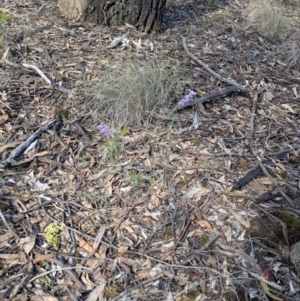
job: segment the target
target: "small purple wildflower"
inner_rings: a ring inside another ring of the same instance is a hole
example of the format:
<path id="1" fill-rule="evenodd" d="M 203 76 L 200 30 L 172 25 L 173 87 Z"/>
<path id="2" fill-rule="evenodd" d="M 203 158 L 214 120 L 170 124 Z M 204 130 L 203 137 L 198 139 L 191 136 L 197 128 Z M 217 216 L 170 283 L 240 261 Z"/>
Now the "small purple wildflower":
<path id="1" fill-rule="evenodd" d="M 98 127 L 99 131 L 107 138 L 109 138 L 113 135 L 111 133 L 105 125 L 101 123 Z"/>
<path id="2" fill-rule="evenodd" d="M 195 95 L 196 97 L 196 93 L 194 91 L 190 91 L 189 94 L 188 94 L 183 98 L 179 101 L 178 105 L 182 107 L 188 103 Z"/>

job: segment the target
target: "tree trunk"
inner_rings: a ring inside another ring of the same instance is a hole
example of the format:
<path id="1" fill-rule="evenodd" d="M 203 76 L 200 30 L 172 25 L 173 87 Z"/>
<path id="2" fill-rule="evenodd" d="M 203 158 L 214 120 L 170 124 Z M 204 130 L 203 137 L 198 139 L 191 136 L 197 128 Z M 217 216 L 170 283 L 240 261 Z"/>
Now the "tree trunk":
<path id="1" fill-rule="evenodd" d="M 62 13 L 68 17 L 75 18 L 81 21 L 86 21 L 95 23 L 99 25 L 115 26 L 119 26 L 125 23 L 132 25 L 141 31 L 151 32 L 159 29 L 161 24 L 163 14 L 166 4 L 166 0 L 58 0 L 58 4 Z"/>

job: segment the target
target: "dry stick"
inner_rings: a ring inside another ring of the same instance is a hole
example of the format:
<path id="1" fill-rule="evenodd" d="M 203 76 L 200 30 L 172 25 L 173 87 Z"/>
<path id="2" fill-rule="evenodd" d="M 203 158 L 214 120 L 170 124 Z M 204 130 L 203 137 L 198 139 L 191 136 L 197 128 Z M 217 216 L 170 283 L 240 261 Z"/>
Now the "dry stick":
<path id="1" fill-rule="evenodd" d="M 234 86 L 239 90 L 245 90 L 245 86 L 240 85 L 240 84 L 233 80 L 229 80 L 223 77 L 214 71 L 207 65 L 191 53 L 188 48 L 186 42 L 186 38 L 184 37 L 182 37 L 183 46 L 186 52 L 190 58 L 191 58 L 203 67 L 204 69 L 215 77 L 222 82 L 224 82 L 230 85 Z"/>
<path id="2" fill-rule="evenodd" d="M 153 278 L 149 279 L 148 279 L 134 286 L 123 292 L 119 295 L 111 300 L 112 301 L 116 301 L 122 298 L 127 295 L 127 294 L 140 287 L 144 285 L 149 283 L 154 282 L 163 276 L 160 275 Z"/>
<path id="3" fill-rule="evenodd" d="M 260 167 L 264 173 L 269 179 L 275 187 L 278 187 L 280 192 L 293 207 L 293 202 L 284 192 L 281 187 L 279 187 L 279 183 L 272 177 L 263 164 L 261 158 L 254 152 L 253 143 L 254 123 L 256 112 L 257 103 L 258 97 L 258 96 L 257 92 L 253 100 L 252 113 L 251 119 L 250 136 L 250 149 L 252 153 L 256 158 L 260 166 Z M 289 246 L 289 241 L 287 232 L 285 224 L 274 216 L 267 213 L 270 216 L 280 222 L 283 228 L 283 232 L 288 248 Z M 264 211 L 262 208 L 259 209 Z"/>
<path id="4" fill-rule="evenodd" d="M 260 167 L 264 173 L 272 183 L 275 187 L 279 187 L 279 190 L 283 197 L 289 202 L 291 206 L 294 206 L 293 202 L 286 194 L 276 179 L 275 180 L 267 170 L 263 164 L 261 159 L 255 152 L 253 146 L 253 140 L 254 126 L 254 122 L 256 113 L 256 109 L 258 97 L 258 96 L 257 92 L 256 94 L 253 101 L 252 112 L 251 118 L 250 137 L 250 141 L 249 146 L 250 144 L 250 149 L 253 155 L 254 155 L 258 162 Z"/>
<path id="5" fill-rule="evenodd" d="M 55 258 L 50 258 L 46 260 L 49 261 L 59 266 L 60 266 L 61 269 L 65 270 L 65 271 L 70 277 L 77 285 L 80 288 L 84 290 L 86 289 L 86 287 L 78 278 L 68 267 L 65 267 L 63 263 L 57 259 Z M 90 268 L 80 267 L 83 269 L 88 269 L 90 272 L 91 270 Z M 77 268 L 76 266 L 75 268 Z"/>
<path id="6" fill-rule="evenodd" d="M 133 206 L 127 209 L 125 213 L 122 217 L 117 225 L 113 231 L 115 233 L 110 242 L 111 246 L 112 245 L 114 241 L 117 234 L 117 232 L 119 228 L 125 219 L 132 210 L 136 208 L 135 207 L 141 204 L 142 203 L 144 203 L 144 201 L 140 201 L 142 202 L 138 202 L 135 204 L 133 204 Z"/>
<path id="7" fill-rule="evenodd" d="M 24 66 L 26 68 L 32 69 L 36 71 L 42 78 L 42 80 L 43 78 L 45 82 L 46 80 L 46 83 L 52 86 L 55 83 L 50 79 L 37 67 L 33 65 L 25 63 L 23 63 L 22 66 Z"/>
<path id="8" fill-rule="evenodd" d="M 12 62 L 6 59 L 5 62 L 6 64 L 15 68 L 20 68 L 21 66 L 35 70 L 46 82 L 48 84 L 54 89 L 63 93 L 65 93 L 71 95 L 72 95 L 72 91 L 69 90 L 54 82 L 49 76 L 47 77 L 39 68 L 34 65 L 24 63 L 20 65 Z"/>
<path id="9" fill-rule="evenodd" d="M 257 198 L 257 197 L 241 193 L 237 193 L 224 191 L 214 191 L 217 193 L 221 195 L 227 195 L 235 197 L 239 197 L 244 198 L 256 200 Z"/>
<path id="10" fill-rule="evenodd" d="M 287 244 L 288 248 L 290 248 L 290 245 L 289 240 L 287 227 L 285 223 L 281 220 L 275 216 L 254 203 L 255 206 L 265 214 L 271 218 L 273 220 L 281 225 L 282 229 L 283 235 Z"/>
<path id="11" fill-rule="evenodd" d="M 70 273 L 70 270 L 75 269 L 79 269 L 78 267 L 60 267 L 60 268 L 49 271 L 47 271 L 34 277 L 27 282 L 30 283 L 34 281 L 39 278 L 44 276 L 55 272 L 62 271 L 62 270 L 67 272 L 68 270 Z M 74 275 L 70 277 L 79 285 L 78 286 L 83 289 L 87 289 L 86 288 L 81 282 L 77 282 L 78 281 L 79 281 L 75 276 L 75 279 L 73 277 Z M 80 269 L 85 270 L 92 272 L 92 269 L 85 267 L 80 267 Z M 58 263 L 56 264 L 61 266 L 62 265 L 58 264 L 59 261 L 56 262 Z M 76 281 L 75 280 L 76 278 L 78 280 Z M 80 286 L 79 284 L 80 283 Z"/>
<path id="12" fill-rule="evenodd" d="M 71 95 L 72 93 L 71 91 L 54 82 L 49 76 L 47 77 L 39 68 L 34 65 L 29 64 L 25 63 L 22 64 L 23 67 L 32 69 L 36 71 L 52 88 L 64 93 Z"/>
<path id="13" fill-rule="evenodd" d="M 240 268 L 246 272 L 247 272 L 252 276 L 257 279 L 264 282 L 278 290 L 283 291 L 284 289 L 284 287 L 277 284 L 273 282 L 269 281 L 265 278 L 262 276 L 256 274 L 245 268 L 240 266 L 239 268 Z"/>
<path id="14" fill-rule="evenodd" d="M 205 270 L 210 271 L 210 272 L 218 274 L 220 277 L 224 277 L 224 275 L 220 272 L 214 269 L 202 266 L 190 266 L 182 264 L 172 264 L 165 261 L 163 261 L 157 258 L 150 255 L 144 254 L 142 254 L 138 252 L 133 251 L 129 251 L 125 253 L 132 254 L 133 254 L 148 258 L 149 259 L 157 262 L 167 266 L 171 268 L 176 268 L 191 269 L 200 270 L 198 269 Z"/>
<path id="15" fill-rule="evenodd" d="M 185 220 L 184 225 L 183 225 L 178 238 L 175 242 L 173 246 L 169 250 L 162 258 L 163 261 L 165 259 L 174 252 L 178 246 L 182 238 L 189 227 L 192 221 L 193 220 L 189 217 L 188 216 Z"/>
<path id="16" fill-rule="evenodd" d="M 29 209 L 25 211 L 22 211 L 19 213 L 24 214 L 25 214 L 36 210 L 44 206 L 46 206 L 54 202 L 66 205 L 72 205 L 88 211 L 90 209 L 88 208 L 87 208 L 82 205 L 78 204 L 75 202 L 66 202 L 59 200 L 49 199 L 51 200 L 48 200 L 43 203 L 33 204 L 34 207 Z"/>
<path id="17" fill-rule="evenodd" d="M 1 209 L 0 212 L 0 216 L 4 224 L 12 235 L 16 238 L 16 239 L 21 240 L 21 239 L 14 231 L 7 222 L 4 216 L 3 215 Z"/>
<path id="18" fill-rule="evenodd" d="M 76 172 L 76 169 L 75 168 L 64 163 L 57 162 L 53 160 L 42 157 L 37 157 L 37 160 L 41 162 L 47 163 L 51 165 L 54 165 L 56 167 L 63 167 L 71 171 Z"/>
<path id="19" fill-rule="evenodd" d="M 0 290 L 1 290 L 7 286 L 8 285 L 12 283 L 15 279 L 20 277 L 23 276 L 24 276 L 25 272 L 24 273 L 20 273 L 17 275 L 15 275 L 6 280 L 1 282 L 0 286 Z M 27 271 L 26 274 L 28 273 Z"/>
<path id="20" fill-rule="evenodd" d="M 217 234 L 215 234 L 205 245 L 201 247 L 199 251 L 202 252 L 200 251 L 204 251 L 219 238 L 219 235 Z"/>
<path id="21" fill-rule="evenodd" d="M 74 124 L 77 128 L 80 133 L 85 139 L 86 141 L 90 141 L 90 139 L 83 129 L 78 122 L 74 122 Z"/>
<path id="22" fill-rule="evenodd" d="M 258 94 L 256 93 L 253 100 L 252 111 L 251 119 L 250 124 L 250 142 L 249 140 L 250 149 L 253 155 L 256 157 L 256 154 L 254 153 L 253 146 L 253 142 L 254 126 L 254 122 L 256 113 L 256 109 L 258 97 Z"/>
<path id="23" fill-rule="evenodd" d="M 7 159 L 0 164 L 0 168 L 6 168 L 10 166 L 11 160 L 14 160 L 24 152 L 41 134 L 41 133 L 45 131 L 49 128 L 54 124 L 56 123 L 56 119 L 54 119 L 47 124 L 42 127 L 36 131 L 25 141 L 18 146 Z"/>

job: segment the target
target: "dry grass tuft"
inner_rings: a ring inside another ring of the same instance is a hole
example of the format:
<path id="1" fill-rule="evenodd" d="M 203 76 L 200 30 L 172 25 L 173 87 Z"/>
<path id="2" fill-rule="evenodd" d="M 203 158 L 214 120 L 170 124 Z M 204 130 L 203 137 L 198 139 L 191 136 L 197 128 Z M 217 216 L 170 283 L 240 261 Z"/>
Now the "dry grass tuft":
<path id="1" fill-rule="evenodd" d="M 171 92 L 174 91 L 175 85 L 178 78 L 178 73 L 172 68 L 168 62 L 159 60 L 153 58 L 151 61 L 132 60 L 122 63 L 117 66 L 110 67 L 104 71 L 99 75 L 99 79 L 94 86 L 93 93 L 98 101 L 90 108 L 95 115 L 102 116 L 112 124 L 117 125 L 145 125 L 151 121 L 154 112 L 158 112 L 161 107 L 165 106 Z"/>
<path id="2" fill-rule="evenodd" d="M 248 25 L 255 28 L 262 34 L 274 41 L 278 41 L 281 35 L 288 33 L 291 29 L 293 25 L 292 19 L 285 16 L 284 13 L 284 9 L 278 1 L 272 0 L 263 0 L 265 1 L 257 0 L 250 0 L 249 4 L 244 13 L 247 19 Z"/>
<path id="3" fill-rule="evenodd" d="M 298 44 L 294 44 L 288 54 L 287 62 L 290 69 L 291 68 L 300 71 L 300 45 Z"/>

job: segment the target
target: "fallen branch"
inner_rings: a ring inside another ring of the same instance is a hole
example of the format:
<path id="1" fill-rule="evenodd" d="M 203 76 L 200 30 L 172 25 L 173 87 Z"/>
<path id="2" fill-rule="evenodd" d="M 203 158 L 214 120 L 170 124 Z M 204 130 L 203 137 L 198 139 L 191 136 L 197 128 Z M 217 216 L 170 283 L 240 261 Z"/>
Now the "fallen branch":
<path id="1" fill-rule="evenodd" d="M 231 86 L 227 87 L 218 91 L 213 92 L 206 95 L 200 98 L 196 98 L 192 100 L 191 100 L 182 106 L 177 106 L 176 110 L 178 111 L 184 109 L 184 108 L 189 107 L 196 105 L 200 103 L 211 102 L 219 100 L 233 93 L 238 91 L 238 89 L 234 86 Z"/>
<path id="2" fill-rule="evenodd" d="M 237 183 L 232 187 L 231 191 L 236 190 L 234 189 L 239 189 L 244 186 L 251 181 L 261 174 L 263 171 L 260 166 L 259 164 L 256 168 L 248 172 L 246 175 L 239 179 Z M 292 150 L 285 150 L 275 155 L 274 159 L 280 160 L 284 159 L 287 155 L 291 153 Z M 263 160 L 262 162 L 263 164 L 268 166 L 272 166 L 276 164 L 274 160 Z"/>
<path id="3" fill-rule="evenodd" d="M 52 87 L 52 89 L 71 95 L 72 95 L 72 91 L 69 90 L 54 82 L 54 80 L 48 75 L 46 76 L 37 66 L 25 63 L 24 63 L 20 65 L 12 62 L 6 59 L 5 62 L 6 64 L 15 68 L 21 68 L 21 66 L 25 67 L 26 68 L 32 69 L 36 71 L 46 83 Z"/>
<path id="4" fill-rule="evenodd" d="M 193 99 L 186 103 L 182 106 L 178 105 L 175 110 L 179 111 L 187 107 L 195 106 L 196 105 L 200 103 L 202 104 L 204 103 L 217 101 L 223 98 L 236 92 L 239 92 L 239 89 L 235 86 L 231 85 L 233 86 L 228 86 L 218 91 L 215 91 L 204 96 L 200 98 L 197 98 Z M 242 80 L 242 84 L 246 85 L 254 82 L 258 83 L 264 78 L 261 77 L 248 80 Z"/>
<path id="5" fill-rule="evenodd" d="M 183 46 L 186 52 L 190 58 L 191 58 L 204 68 L 204 69 L 215 77 L 222 82 L 224 82 L 235 87 L 239 90 L 245 90 L 245 86 L 243 86 L 236 82 L 237 81 L 227 79 L 223 77 L 214 71 L 206 64 L 199 59 L 190 52 L 187 46 L 185 37 L 182 37 Z"/>
<path id="6" fill-rule="evenodd" d="M 7 168 L 11 166 L 11 161 L 15 160 L 18 157 L 38 138 L 43 132 L 50 128 L 50 127 L 56 123 L 56 119 L 54 119 L 47 124 L 42 127 L 36 131 L 25 141 L 18 146 L 12 153 L 9 157 L 0 164 L 0 168 Z"/>

